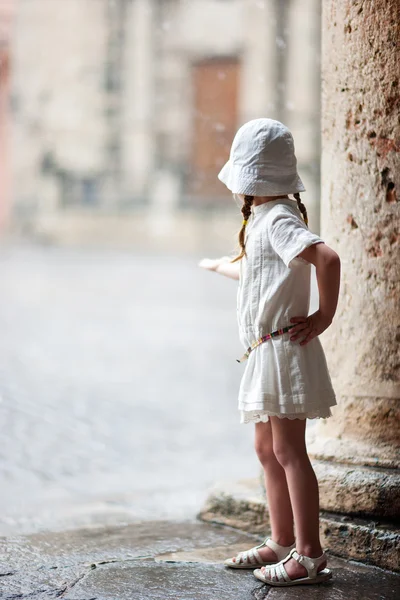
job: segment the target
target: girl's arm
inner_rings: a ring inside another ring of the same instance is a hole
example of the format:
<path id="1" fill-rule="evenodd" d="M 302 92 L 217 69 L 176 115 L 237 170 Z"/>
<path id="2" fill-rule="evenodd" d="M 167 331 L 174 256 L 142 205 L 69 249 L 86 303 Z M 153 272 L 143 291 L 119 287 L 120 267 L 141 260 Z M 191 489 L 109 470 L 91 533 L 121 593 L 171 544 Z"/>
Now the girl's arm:
<path id="1" fill-rule="evenodd" d="M 231 263 L 232 257 L 226 256 L 218 259 L 204 259 L 197 264 L 201 267 L 213 271 L 233 279 L 239 280 L 239 272 L 240 267 L 238 262 Z"/>
<path id="2" fill-rule="evenodd" d="M 291 340 L 296 341 L 300 335 L 304 339 L 299 343 L 303 346 L 327 329 L 331 323 L 335 314 L 338 300 L 340 281 L 340 260 L 336 252 L 323 243 L 316 243 L 307 248 L 298 255 L 315 266 L 319 295 L 319 309 L 314 313 L 307 317 L 302 316 L 292 318 L 290 322 L 298 324 L 291 330 Z"/>

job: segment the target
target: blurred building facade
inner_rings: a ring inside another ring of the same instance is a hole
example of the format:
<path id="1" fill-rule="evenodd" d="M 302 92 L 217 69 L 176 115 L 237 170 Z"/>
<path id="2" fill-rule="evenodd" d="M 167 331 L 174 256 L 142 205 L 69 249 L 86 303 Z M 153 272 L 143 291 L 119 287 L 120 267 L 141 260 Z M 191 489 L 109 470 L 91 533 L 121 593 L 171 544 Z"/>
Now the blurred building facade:
<path id="1" fill-rule="evenodd" d="M 9 113 L 10 91 L 10 70 L 11 64 L 10 53 L 10 49 L 14 11 L 15 5 L 15 0 L 1 0 L 0 5 L 0 230 L 4 228 L 9 218 L 11 195 L 11 171 L 10 156 L 11 152 L 10 143 L 10 117 Z"/>
<path id="2" fill-rule="evenodd" d="M 231 196 L 216 177 L 227 158 L 234 133 L 244 121 L 266 115 L 286 122 L 294 134 L 299 169 L 307 190 L 303 198 L 311 214 L 311 227 L 319 229 L 320 101 L 320 2 L 316 0 L 72 0 L 19 0 L 13 31 L 13 61 L 10 118 L 12 123 L 13 165 L 12 224 L 60 238 L 67 227 L 84 232 L 97 219 L 118 229 L 118 221 L 134 223 L 145 215 L 157 215 L 149 221 L 168 236 L 174 229 L 174 215 L 227 211 L 237 220 L 237 211 L 232 211 Z"/>

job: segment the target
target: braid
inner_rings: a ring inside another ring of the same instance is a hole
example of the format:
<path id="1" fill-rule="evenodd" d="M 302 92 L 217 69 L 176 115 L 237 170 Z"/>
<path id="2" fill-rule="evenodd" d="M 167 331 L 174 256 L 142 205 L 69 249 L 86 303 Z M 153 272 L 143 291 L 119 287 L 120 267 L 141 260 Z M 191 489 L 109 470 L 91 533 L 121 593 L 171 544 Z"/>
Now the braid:
<path id="1" fill-rule="evenodd" d="M 246 253 L 245 248 L 245 241 L 244 243 L 246 225 L 251 213 L 251 207 L 253 203 L 254 197 L 255 196 L 245 195 L 243 204 L 241 210 L 244 218 L 243 222 L 242 227 L 239 233 L 239 244 L 241 248 L 241 253 L 231 261 L 232 263 L 237 261 L 243 258 Z"/>
<path id="2" fill-rule="evenodd" d="M 297 204 L 299 209 L 302 214 L 303 219 L 307 227 L 308 227 L 308 218 L 307 211 L 305 206 L 302 202 L 299 193 L 293 193 L 295 200 L 296 198 Z"/>

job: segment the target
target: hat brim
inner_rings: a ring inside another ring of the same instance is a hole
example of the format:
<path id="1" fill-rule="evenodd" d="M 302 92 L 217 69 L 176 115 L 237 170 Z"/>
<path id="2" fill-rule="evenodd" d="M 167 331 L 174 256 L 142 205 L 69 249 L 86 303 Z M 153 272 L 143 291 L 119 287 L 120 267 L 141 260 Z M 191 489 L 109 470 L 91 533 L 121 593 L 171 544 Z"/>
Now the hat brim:
<path id="1" fill-rule="evenodd" d="M 261 175 L 250 174 L 240 167 L 233 164 L 228 160 L 218 175 L 218 179 L 233 193 L 248 195 L 259 196 L 286 194 L 292 194 L 305 191 L 304 185 L 297 172 L 289 176 L 277 177 L 275 181 L 270 178 L 267 180 Z"/>

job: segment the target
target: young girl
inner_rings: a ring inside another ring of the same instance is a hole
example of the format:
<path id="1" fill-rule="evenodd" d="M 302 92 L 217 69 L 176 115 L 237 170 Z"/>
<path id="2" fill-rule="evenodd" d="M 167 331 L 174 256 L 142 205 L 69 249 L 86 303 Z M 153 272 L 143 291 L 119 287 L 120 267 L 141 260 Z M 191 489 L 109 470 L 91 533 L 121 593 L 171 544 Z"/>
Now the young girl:
<path id="1" fill-rule="evenodd" d="M 282 123 L 271 119 L 257 119 L 247 123 L 239 129 L 233 142 L 229 160 L 220 173 L 219 178 L 241 203 L 244 220 L 239 234 L 240 254 L 235 258 L 225 257 L 216 260 L 204 259 L 200 266 L 238 280 L 237 313 L 240 340 L 246 351 L 239 361 L 246 363 L 239 390 L 239 407 L 242 423 L 255 423 L 255 449 L 264 470 L 272 535 L 261 544 L 225 561 L 225 565 L 234 568 L 250 568 L 265 565 L 253 571 L 256 577 L 268 584 L 278 586 L 318 583 L 332 577 L 332 571 L 326 568 L 327 556 L 322 550 L 319 535 L 319 497 L 318 484 L 306 450 L 305 433 L 307 418 L 327 418 L 332 414 L 330 409 L 336 402 L 322 347 L 318 337 L 331 323 L 336 310 L 339 289 L 340 263 L 338 255 L 307 227 L 307 211 L 298 194 L 305 189 L 298 174 L 292 134 Z M 319 309 L 308 317 L 310 293 L 310 263 L 315 265 L 319 294 Z"/>

